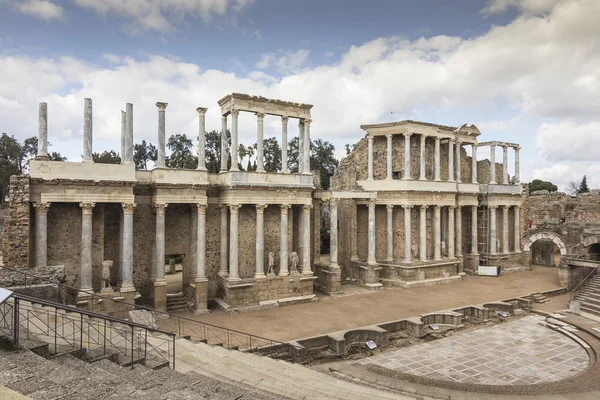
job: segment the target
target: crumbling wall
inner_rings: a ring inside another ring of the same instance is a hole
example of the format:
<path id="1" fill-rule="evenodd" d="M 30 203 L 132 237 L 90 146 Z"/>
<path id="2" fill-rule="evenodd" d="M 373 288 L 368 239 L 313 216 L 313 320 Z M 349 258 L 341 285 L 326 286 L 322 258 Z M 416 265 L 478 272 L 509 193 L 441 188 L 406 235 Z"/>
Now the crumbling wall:
<path id="1" fill-rule="evenodd" d="M 4 213 L 4 226 L 2 234 L 2 239 L 3 261 L 4 265 L 11 268 L 26 268 L 30 267 L 29 253 L 30 253 L 30 216 L 31 212 L 29 203 L 30 185 L 29 176 L 11 176 L 9 186 L 8 203 L 5 204 Z"/>

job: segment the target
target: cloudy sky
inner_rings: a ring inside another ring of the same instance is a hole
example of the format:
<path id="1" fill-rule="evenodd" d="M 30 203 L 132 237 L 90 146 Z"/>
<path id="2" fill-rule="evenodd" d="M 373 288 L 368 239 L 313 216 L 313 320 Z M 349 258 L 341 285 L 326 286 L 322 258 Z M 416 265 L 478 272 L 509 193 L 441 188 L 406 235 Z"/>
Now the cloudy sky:
<path id="1" fill-rule="evenodd" d="M 197 136 L 197 106 L 208 107 L 207 129 L 221 129 L 217 100 L 233 91 L 313 104 L 312 136 L 334 142 L 341 157 L 344 145 L 363 138 L 360 124 L 412 119 L 448 125 L 475 123 L 483 133 L 479 141 L 498 140 L 521 143 L 521 180 L 549 179 L 561 188 L 587 174 L 591 187 L 600 187 L 600 162 L 595 147 L 600 135 L 600 0 L 422 0 L 418 2 L 391 0 L 127 0 L 0 0 L 0 130 L 21 139 L 37 135 L 37 103 L 48 101 L 51 150 L 61 152 L 71 160 L 78 160 L 82 151 L 83 99 L 90 96 L 94 103 L 94 150 L 119 149 L 120 111 L 126 102 L 134 103 L 134 139 L 156 141 L 157 101 L 167 102 L 167 134 L 184 133 Z M 254 115 L 240 114 L 241 144 L 255 143 L 256 124 Z M 266 137 L 280 136 L 280 121 L 274 117 L 265 117 Z"/>

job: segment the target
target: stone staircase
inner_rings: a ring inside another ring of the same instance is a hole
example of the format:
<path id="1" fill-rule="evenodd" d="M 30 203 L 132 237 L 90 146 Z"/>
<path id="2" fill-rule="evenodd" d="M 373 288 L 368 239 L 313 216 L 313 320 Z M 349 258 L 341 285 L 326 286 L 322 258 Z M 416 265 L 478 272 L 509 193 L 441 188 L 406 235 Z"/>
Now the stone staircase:
<path id="1" fill-rule="evenodd" d="M 187 310 L 187 300 L 181 292 L 176 294 L 167 294 L 167 313 L 175 313 Z"/>
<path id="2" fill-rule="evenodd" d="M 600 274 L 596 274 L 586 285 L 573 299 L 580 302 L 580 310 L 583 312 L 589 313 L 600 317 Z"/>

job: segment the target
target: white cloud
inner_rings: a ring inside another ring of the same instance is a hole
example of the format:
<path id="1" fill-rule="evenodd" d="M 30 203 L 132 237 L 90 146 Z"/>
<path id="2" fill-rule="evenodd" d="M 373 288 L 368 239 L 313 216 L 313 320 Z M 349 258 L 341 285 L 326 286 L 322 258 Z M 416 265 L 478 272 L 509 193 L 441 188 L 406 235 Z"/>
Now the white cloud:
<path id="1" fill-rule="evenodd" d="M 505 12 L 512 8 L 516 9 L 521 12 L 535 14 L 541 14 L 549 12 L 553 9 L 555 5 L 566 0 L 489 0 L 482 11 L 483 14 L 488 15 L 504 13 Z"/>
<path id="2" fill-rule="evenodd" d="M 546 168 L 538 168 L 533 170 L 533 178 L 552 182 L 553 184 L 557 185 L 559 191 L 567 191 L 567 188 L 571 182 L 580 182 L 585 174 L 588 180 L 588 186 L 593 189 L 600 187 L 600 165 L 596 165 L 589 163 L 582 165 L 575 166 L 559 163 Z"/>
<path id="3" fill-rule="evenodd" d="M 49 0 L 0 0 L 0 6 L 4 3 L 6 3 L 13 9 L 21 13 L 29 15 L 39 19 L 47 20 L 62 19 L 65 15 L 64 8 Z"/>
<path id="4" fill-rule="evenodd" d="M 121 60 L 121 59 L 118 55 L 107 53 L 103 54 L 102 53 L 102 58 L 104 59 L 108 62 L 114 64 L 118 64 Z"/>
<path id="5" fill-rule="evenodd" d="M 256 67 L 260 69 L 264 69 L 269 67 L 275 58 L 275 54 L 273 53 L 266 53 L 264 54 L 263 54 L 260 60 L 256 63 Z"/>
<path id="6" fill-rule="evenodd" d="M 598 151 L 593 144 L 600 143 L 600 122 L 591 122 L 579 124 L 572 121 L 562 121 L 554 123 L 544 123 L 538 128 L 536 139 L 536 146 L 540 151 L 541 155 L 548 161 L 599 161 Z"/>
<path id="7" fill-rule="evenodd" d="M 265 69 L 271 66 L 275 66 L 281 73 L 290 74 L 298 72 L 305 64 L 310 53 L 309 50 L 304 49 L 300 49 L 295 52 L 289 51 L 283 52 L 285 51 L 280 50 L 276 53 L 272 52 L 264 53 L 256 64 L 256 68 L 261 69 Z"/>

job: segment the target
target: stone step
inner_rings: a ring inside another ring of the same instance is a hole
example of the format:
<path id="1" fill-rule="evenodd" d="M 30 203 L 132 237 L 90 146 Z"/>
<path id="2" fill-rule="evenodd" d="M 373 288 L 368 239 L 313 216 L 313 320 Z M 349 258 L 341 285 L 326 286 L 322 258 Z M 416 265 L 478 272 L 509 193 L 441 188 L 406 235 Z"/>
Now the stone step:
<path id="1" fill-rule="evenodd" d="M 598 316 L 600 316 L 600 312 L 599 310 L 590 308 L 582 304 L 580 308 L 581 311 Z"/>
<path id="2" fill-rule="evenodd" d="M 600 306 L 586 302 L 585 303 L 581 303 L 581 307 L 585 307 L 587 309 L 595 310 L 595 311 L 600 313 Z"/>
<path id="3" fill-rule="evenodd" d="M 594 306 L 600 307 L 600 299 L 590 298 L 583 298 L 578 300 L 582 303 L 580 304 L 588 304 Z"/>

